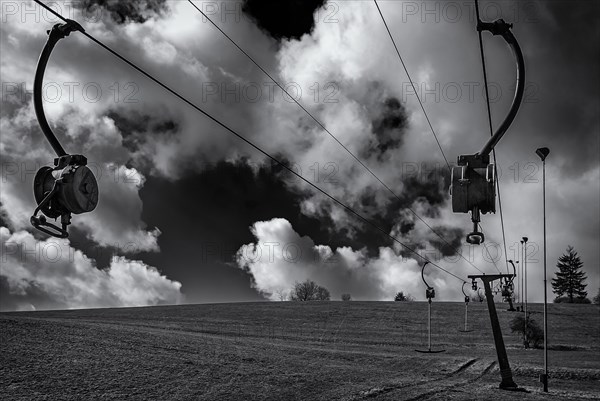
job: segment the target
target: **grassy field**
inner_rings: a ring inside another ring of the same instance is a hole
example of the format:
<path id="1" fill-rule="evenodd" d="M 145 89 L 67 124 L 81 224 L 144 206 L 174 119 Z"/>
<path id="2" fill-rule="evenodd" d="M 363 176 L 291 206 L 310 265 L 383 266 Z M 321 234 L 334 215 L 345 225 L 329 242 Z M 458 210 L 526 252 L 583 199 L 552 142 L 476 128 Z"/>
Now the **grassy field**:
<path id="1" fill-rule="evenodd" d="M 120 400 L 124 399 L 231 400 L 332 400 L 580 400 L 600 399 L 600 310 L 594 305 L 549 305 L 550 393 L 541 392 L 538 376 L 543 366 L 543 350 L 523 350 L 520 337 L 509 333 L 509 321 L 518 312 L 506 312 L 506 305 L 498 305 L 503 332 L 515 381 L 529 392 L 508 392 L 497 389 L 500 379 L 486 304 L 470 303 L 469 324 L 473 332 L 463 333 L 464 303 L 433 303 L 433 348 L 447 350 L 439 354 L 419 354 L 414 349 L 425 349 L 427 342 L 427 303 L 351 302 L 220 304 L 141 308 L 16 313 L 0 313 L 0 399 L 5 400 Z M 541 305 L 532 305 L 533 317 L 541 323 Z"/>

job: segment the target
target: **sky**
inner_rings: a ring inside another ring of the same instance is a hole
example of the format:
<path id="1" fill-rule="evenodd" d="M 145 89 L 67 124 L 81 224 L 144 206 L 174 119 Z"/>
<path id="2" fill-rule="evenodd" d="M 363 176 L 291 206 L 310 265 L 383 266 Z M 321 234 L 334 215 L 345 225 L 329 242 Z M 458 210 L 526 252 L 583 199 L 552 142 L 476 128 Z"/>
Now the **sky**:
<path id="1" fill-rule="evenodd" d="M 57 44 L 46 73 L 43 94 L 47 118 L 67 152 L 85 154 L 100 186 L 99 206 L 91 213 L 74 216 L 68 240 L 50 238 L 28 224 L 35 205 L 31 186 L 37 168 L 51 164 L 54 154 L 40 131 L 31 102 L 36 63 L 51 26 L 60 21 L 30 1 L 1 1 L 0 58 L 2 93 L 0 116 L 0 152 L 2 171 L 0 194 L 0 310 L 22 310 L 135 306 L 166 304 L 279 300 L 297 282 L 309 279 L 330 289 L 333 300 L 348 292 L 356 300 L 391 300 L 398 290 L 424 301 L 425 287 L 420 277 L 424 256 L 452 274 L 427 265 L 424 275 L 440 301 L 462 301 L 462 283 L 471 274 L 506 272 L 508 259 L 521 260 L 519 239 L 528 236 L 528 300 L 543 301 L 542 165 L 534 150 L 542 145 L 551 149 L 547 162 L 547 276 L 552 278 L 558 257 L 572 244 L 584 263 L 590 299 L 600 288 L 600 110 L 599 3 L 591 1 L 481 1 L 482 19 L 511 21 L 526 61 L 526 92 L 517 117 L 496 148 L 507 255 L 505 259 L 500 213 L 482 215 L 486 244 L 474 247 L 464 241 L 471 227 L 470 215 L 452 213 L 448 168 L 373 1 L 194 1 L 197 6 L 287 90 L 285 94 L 187 1 L 145 1 L 130 3 L 106 0 L 52 2 L 52 8 L 77 21 L 91 34 L 293 169 L 296 173 L 364 216 L 407 247 L 384 235 L 77 32 Z M 447 159 L 454 164 L 459 155 L 476 153 L 490 137 L 473 3 L 384 1 L 378 2 Z M 515 89 L 515 60 L 502 38 L 483 33 L 494 128 L 498 126 L 509 109 Z M 392 190 L 394 195 L 350 155 L 350 151 Z M 333 138 L 289 97 L 289 93 L 332 134 Z"/>

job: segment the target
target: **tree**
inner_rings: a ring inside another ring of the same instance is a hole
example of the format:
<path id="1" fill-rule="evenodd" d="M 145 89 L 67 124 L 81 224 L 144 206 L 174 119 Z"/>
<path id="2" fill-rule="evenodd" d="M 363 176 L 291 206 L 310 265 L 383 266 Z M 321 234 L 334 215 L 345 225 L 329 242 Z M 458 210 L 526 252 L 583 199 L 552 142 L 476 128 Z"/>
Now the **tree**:
<path id="1" fill-rule="evenodd" d="M 529 348 L 531 344 L 535 348 L 539 348 L 544 338 L 544 334 L 542 329 L 536 321 L 528 316 L 527 319 L 527 325 L 525 325 L 525 317 L 520 314 L 513 318 L 510 324 L 511 332 L 515 332 L 520 333 L 523 337 L 524 344 L 525 348 Z M 525 334 L 525 327 L 527 328 L 527 332 Z"/>
<path id="2" fill-rule="evenodd" d="M 275 291 L 275 295 L 278 297 L 279 301 L 284 301 L 288 300 L 288 295 L 286 290 L 280 288 Z"/>
<path id="3" fill-rule="evenodd" d="M 313 281 L 308 279 L 301 283 L 296 282 L 293 289 L 291 290 L 290 297 L 291 301 L 310 301 L 319 300 L 321 301 L 330 300 L 330 294 L 328 290 L 324 287 L 318 285 Z"/>
<path id="4" fill-rule="evenodd" d="M 405 295 L 403 291 L 401 291 L 397 293 L 394 299 L 394 301 L 401 302 L 408 302 L 413 301 L 413 297 L 409 294 L 407 294 Z"/>
<path id="5" fill-rule="evenodd" d="M 573 299 L 577 298 L 579 303 L 586 298 L 587 294 L 585 290 L 586 285 L 584 282 L 587 278 L 582 270 L 583 263 L 572 246 L 566 248 L 567 253 L 562 255 L 558 260 L 557 266 L 559 270 L 556 274 L 556 278 L 552 279 L 553 292 L 558 295 L 554 302 L 561 302 L 561 297 L 565 296 L 568 303 L 578 302 Z"/>
<path id="6" fill-rule="evenodd" d="M 345 293 L 341 295 L 342 302 L 343 301 L 351 301 L 351 294 Z"/>
<path id="7" fill-rule="evenodd" d="M 600 305 L 600 289 L 599 287 L 598 293 L 593 299 L 593 303 L 596 305 Z"/>
<path id="8" fill-rule="evenodd" d="M 319 286 L 318 285 L 317 290 L 315 295 L 315 299 L 319 301 L 329 301 L 330 299 L 330 293 L 325 287 Z"/>

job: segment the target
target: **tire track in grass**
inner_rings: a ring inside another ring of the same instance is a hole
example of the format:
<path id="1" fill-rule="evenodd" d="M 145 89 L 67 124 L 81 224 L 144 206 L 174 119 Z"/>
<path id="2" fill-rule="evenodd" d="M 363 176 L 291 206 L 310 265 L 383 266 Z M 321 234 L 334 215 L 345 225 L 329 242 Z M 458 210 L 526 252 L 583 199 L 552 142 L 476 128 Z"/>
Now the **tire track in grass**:
<path id="1" fill-rule="evenodd" d="M 483 371 L 482 373 L 473 378 L 466 380 L 461 381 L 432 390 L 416 396 L 412 398 L 405 399 L 405 401 L 418 401 L 425 400 L 430 397 L 435 395 L 438 396 L 442 393 L 452 390 L 460 386 L 464 386 L 475 382 L 479 380 L 487 374 L 494 368 L 497 363 L 496 361 L 492 361 Z M 457 371 L 464 372 L 470 366 L 476 362 L 472 362 L 469 366 L 459 368 Z M 452 378 L 456 377 L 458 375 L 453 375 Z M 442 381 L 440 380 L 436 380 L 437 382 Z"/>
<path id="2" fill-rule="evenodd" d="M 419 386 L 428 385 L 445 380 L 456 377 L 460 375 L 481 359 L 475 358 L 469 360 L 461 365 L 453 371 L 444 375 L 443 377 L 419 381 L 410 383 L 388 386 L 376 387 L 363 391 L 357 396 L 350 399 L 352 400 L 369 399 L 378 397 L 378 396 L 390 393 L 394 391 L 412 388 Z M 481 376 L 485 375 L 494 364 L 494 361 L 482 374 Z"/>

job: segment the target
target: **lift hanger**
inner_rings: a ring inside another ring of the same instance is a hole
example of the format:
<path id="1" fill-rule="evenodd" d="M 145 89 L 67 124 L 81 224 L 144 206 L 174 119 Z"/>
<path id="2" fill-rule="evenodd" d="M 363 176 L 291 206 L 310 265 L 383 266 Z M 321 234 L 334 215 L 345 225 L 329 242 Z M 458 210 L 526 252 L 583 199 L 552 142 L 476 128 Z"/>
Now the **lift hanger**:
<path id="1" fill-rule="evenodd" d="M 465 289 L 465 285 L 467 285 L 467 282 L 463 282 L 462 287 L 462 292 L 464 296 L 465 306 L 465 315 L 464 326 L 464 330 L 460 330 L 458 331 L 465 332 L 471 332 L 474 330 L 469 330 L 468 327 L 468 306 L 470 301 L 470 297 L 466 294 Z"/>
<path id="2" fill-rule="evenodd" d="M 425 353 L 438 353 L 445 352 L 445 350 L 432 350 L 431 345 L 431 306 L 432 300 L 435 296 L 435 291 L 426 281 L 424 275 L 424 267 L 430 262 L 425 262 L 422 267 L 422 279 L 426 286 L 426 297 L 428 300 L 428 350 L 415 350 L 416 352 Z"/>
<path id="3" fill-rule="evenodd" d="M 519 45 L 511 30 L 512 24 L 506 23 L 502 18 L 492 22 L 483 22 L 478 18 L 477 29 L 479 33 L 483 31 L 488 31 L 494 35 L 501 35 L 509 46 L 516 60 L 516 89 L 512 104 L 507 115 L 492 137 L 488 141 L 479 152 L 469 155 L 462 155 L 458 157 L 458 166 L 452 168 L 451 189 L 453 212 L 458 213 L 470 213 L 473 225 L 473 231 L 467 235 L 466 241 L 471 244 L 480 244 L 484 242 L 485 238 L 483 233 L 479 231 L 478 225 L 481 219 L 480 214 L 496 213 L 496 177 L 494 164 L 490 162 L 490 154 L 509 128 L 517 114 L 523 98 L 525 83 L 525 65 L 523 55 Z"/>
<path id="4" fill-rule="evenodd" d="M 43 133 L 58 157 L 54 159 L 54 167 L 45 166 L 39 169 L 34 179 L 34 195 L 37 205 L 36 209 L 30 219 L 31 224 L 37 229 L 49 235 L 60 238 L 68 238 L 67 228 L 71 221 L 71 214 L 79 214 L 93 211 L 98 204 L 98 184 L 92 172 L 87 166 L 87 157 L 77 154 L 68 154 L 62 146 L 49 125 L 44 112 L 42 97 L 42 88 L 45 70 L 53 49 L 58 41 L 68 36 L 72 32 L 77 31 L 84 32 L 83 28 L 76 22 L 72 20 L 65 20 L 68 22 L 56 24 L 48 33 L 49 36 L 40 56 L 35 74 L 33 95 L 34 107 L 38 122 Z M 59 216 L 61 220 L 60 227 L 47 221 L 47 218 L 57 219 Z"/>

